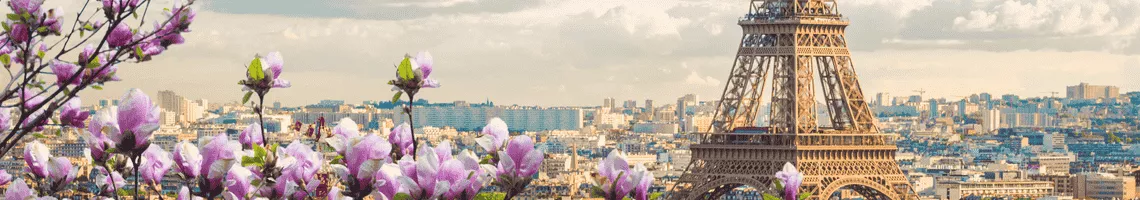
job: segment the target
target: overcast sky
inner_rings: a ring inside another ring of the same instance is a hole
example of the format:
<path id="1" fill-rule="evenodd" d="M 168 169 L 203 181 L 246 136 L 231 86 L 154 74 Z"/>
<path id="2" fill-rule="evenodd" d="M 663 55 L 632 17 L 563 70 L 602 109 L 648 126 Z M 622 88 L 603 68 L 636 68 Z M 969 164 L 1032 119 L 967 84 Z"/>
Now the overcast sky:
<path id="1" fill-rule="evenodd" d="M 491 99 L 499 104 L 542 105 L 599 105 L 604 97 L 670 102 L 687 93 L 699 94 L 702 100 L 716 99 L 722 92 L 741 34 L 735 19 L 747 12 L 747 0 L 421 0 L 409 1 L 383 0 L 198 0 L 198 15 L 185 45 L 175 47 L 149 63 L 123 66 L 118 74 L 126 80 L 110 84 L 102 91 L 84 91 L 85 99 L 119 98 L 128 88 L 140 88 L 153 95 L 160 90 L 173 90 L 191 99 L 205 98 L 213 102 L 237 101 L 243 94 L 235 83 L 244 77 L 244 66 L 253 55 L 280 50 L 286 62 L 283 77 L 293 82 L 293 88 L 273 90 L 269 102 L 280 101 L 286 105 L 305 105 L 323 99 L 341 99 L 351 102 L 389 99 L 392 93 L 384 83 L 396 75 L 392 67 L 405 54 L 428 49 L 436 59 L 433 75 L 444 87 L 422 91 L 420 97 L 436 101 Z M 847 31 L 855 66 L 868 97 L 882 91 L 897 96 L 914 94 L 913 90 L 926 89 L 927 95 L 954 98 L 980 92 L 1011 93 L 1027 96 L 1048 96 L 1052 90 L 1064 94 L 1064 86 L 1083 82 L 1120 86 L 1123 91 L 1137 91 L 1140 87 L 1140 0 L 842 0 L 839 7 L 852 24 Z M 169 0 L 154 3 L 169 5 Z"/>

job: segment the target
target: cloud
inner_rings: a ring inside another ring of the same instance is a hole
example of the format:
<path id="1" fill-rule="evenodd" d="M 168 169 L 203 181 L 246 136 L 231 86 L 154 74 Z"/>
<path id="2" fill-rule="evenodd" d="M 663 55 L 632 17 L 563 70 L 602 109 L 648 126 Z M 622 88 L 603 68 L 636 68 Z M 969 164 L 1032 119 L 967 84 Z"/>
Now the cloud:
<path id="1" fill-rule="evenodd" d="M 685 79 L 685 83 L 692 85 L 705 86 L 715 86 L 721 83 L 720 82 L 720 81 L 715 78 L 710 76 L 706 76 L 702 78 L 696 71 L 692 71 Z"/>
<path id="2" fill-rule="evenodd" d="M 735 20 L 748 10 L 747 2 L 678 0 L 571 0 L 563 1 L 541 0 L 432 0 L 406 4 L 392 0 L 306 1 L 294 0 L 198 0 L 204 3 L 185 45 L 175 46 L 152 62 L 124 65 L 121 74 L 126 80 L 108 85 L 104 91 L 87 91 L 85 98 L 118 98 L 126 88 L 138 87 L 150 92 L 170 88 L 190 98 L 206 98 L 218 103 L 240 99 L 242 92 L 232 83 L 242 78 L 243 66 L 254 55 L 280 50 L 287 59 L 285 77 L 294 83 L 293 88 L 272 91 L 270 97 L 287 105 L 304 105 L 323 99 L 343 99 L 350 102 L 387 99 L 391 94 L 383 83 L 392 77 L 392 67 L 403 54 L 427 50 L 435 56 L 437 68 L 433 75 L 443 83 L 443 88 L 422 91 L 417 97 L 438 101 L 490 99 L 503 104 L 538 105 L 594 105 L 600 97 L 667 100 L 690 93 L 706 96 L 720 96 L 723 80 L 731 69 L 741 32 Z M 1005 24 L 1013 18 L 1005 17 L 1005 0 L 842 0 L 840 10 L 851 22 L 846 35 L 865 91 L 909 91 L 918 87 L 934 91 L 987 90 L 994 93 L 1054 90 L 1059 84 L 1086 79 L 1121 85 L 1123 90 L 1140 88 L 1121 73 L 1138 71 L 1134 54 L 1140 51 L 1140 41 L 1126 31 L 1135 17 L 1113 8 L 1103 12 L 1081 8 L 1077 16 L 1083 19 L 1103 13 L 1105 25 L 1069 27 L 1049 24 L 1021 27 Z M 979 29 L 956 29 L 955 20 L 962 17 L 962 26 L 993 15 L 994 21 L 972 25 Z M 1022 6 L 1060 3 L 1043 0 L 1031 4 L 1019 1 Z M 1094 3 L 1129 5 L 1125 2 L 1089 0 Z M 944 86 L 947 82 L 967 84 L 960 89 Z M 970 18 L 973 11 L 985 13 L 979 18 Z M 1114 17 L 1119 26 L 1108 26 Z M 1050 17 L 1065 13 L 1048 11 Z"/>

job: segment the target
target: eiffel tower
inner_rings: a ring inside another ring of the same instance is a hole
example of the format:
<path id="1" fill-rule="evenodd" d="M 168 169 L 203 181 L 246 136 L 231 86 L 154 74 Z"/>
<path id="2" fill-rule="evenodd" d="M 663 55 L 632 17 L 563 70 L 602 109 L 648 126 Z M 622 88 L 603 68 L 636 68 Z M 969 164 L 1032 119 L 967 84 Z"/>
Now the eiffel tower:
<path id="1" fill-rule="evenodd" d="M 844 31 L 849 22 L 838 12 L 837 0 L 751 0 L 749 13 L 739 21 L 743 34 L 733 68 L 714 116 L 710 133 L 699 134 L 699 143 L 691 145 L 692 161 L 668 195 L 668 199 L 717 199 L 736 188 L 746 186 L 762 191 L 771 191 L 769 186 L 776 180 L 774 175 L 787 161 L 796 166 L 805 176 L 800 193 L 811 192 L 813 200 L 840 198 L 840 189 L 848 189 L 867 199 L 918 199 L 908 181 L 895 160 L 896 135 L 879 133 L 854 70 Z M 770 122 L 768 127 L 755 127 L 756 118 L 769 74 L 772 85 Z M 830 124 L 822 125 L 817 122 L 816 75 L 827 107 Z"/>

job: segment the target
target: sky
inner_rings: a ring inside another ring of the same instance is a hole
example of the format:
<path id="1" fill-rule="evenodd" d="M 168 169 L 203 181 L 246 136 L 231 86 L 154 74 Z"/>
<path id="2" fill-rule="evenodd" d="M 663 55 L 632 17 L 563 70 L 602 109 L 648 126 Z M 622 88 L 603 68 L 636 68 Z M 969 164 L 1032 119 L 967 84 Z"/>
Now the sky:
<path id="1" fill-rule="evenodd" d="M 130 88 L 139 88 L 154 96 L 159 90 L 172 90 L 188 98 L 222 102 L 239 101 L 243 94 L 236 82 L 244 77 L 244 66 L 256 55 L 279 50 L 285 59 L 285 71 L 280 77 L 292 81 L 293 88 L 272 90 L 266 102 L 280 101 L 287 106 L 307 105 L 323 99 L 341 99 L 351 103 L 390 99 L 393 93 L 385 82 L 395 77 L 394 65 L 405 55 L 429 50 L 436 61 L 433 76 L 443 84 L 441 88 L 423 90 L 417 97 L 437 101 L 481 102 L 489 99 L 501 105 L 579 106 L 600 105 L 607 96 L 622 100 L 672 102 L 684 94 L 698 94 L 702 100 L 716 100 L 722 93 L 742 31 L 735 21 L 748 11 L 748 1 L 710 0 L 354 0 L 197 0 L 195 6 L 199 11 L 186 44 L 173 47 L 150 62 L 123 65 L 118 74 L 126 80 L 110 83 L 102 91 L 83 91 L 84 99 L 118 99 Z M 1029 96 L 1049 96 L 1051 91 L 1064 95 L 1065 86 L 1081 83 L 1119 86 L 1122 91 L 1140 91 L 1140 14 L 1140 0 L 841 0 L 838 9 L 852 22 L 846 32 L 855 67 L 867 97 L 883 91 L 896 96 L 912 95 L 923 89 L 928 97 L 957 98 L 983 92 Z M 48 0 L 48 5 L 60 5 L 71 11 L 79 10 L 80 0 Z M 171 0 L 156 0 L 155 5 L 171 5 Z"/>

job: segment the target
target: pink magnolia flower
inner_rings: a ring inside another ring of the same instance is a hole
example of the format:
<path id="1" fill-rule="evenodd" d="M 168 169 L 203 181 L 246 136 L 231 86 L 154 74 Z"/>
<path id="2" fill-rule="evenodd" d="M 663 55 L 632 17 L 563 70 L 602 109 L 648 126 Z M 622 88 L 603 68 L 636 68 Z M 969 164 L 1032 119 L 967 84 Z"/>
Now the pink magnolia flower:
<path id="1" fill-rule="evenodd" d="M 351 148 L 346 151 L 345 160 L 345 166 L 348 171 L 348 175 L 355 179 L 355 188 L 347 188 L 351 191 L 356 192 L 371 191 L 373 182 L 374 175 L 380 168 L 383 164 L 388 162 L 390 153 L 392 148 L 390 144 L 384 141 L 378 136 L 372 134 L 368 134 L 360 139 Z"/>
<path id="2" fill-rule="evenodd" d="M 24 179 L 20 178 L 15 180 L 13 185 L 9 186 L 4 195 L 6 200 L 16 200 L 31 199 L 36 198 L 35 193 L 31 189 L 26 183 Z"/>
<path id="3" fill-rule="evenodd" d="M 186 141 L 182 141 L 175 145 L 173 154 L 173 161 L 175 162 L 179 172 L 187 178 L 194 178 L 199 177 L 202 166 L 203 158 L 196 146 Z"/>
<path id="4" fill-rule="evenodd" d="M 519 177 L 528 177 L 532 176 L 536 173 L 544 158 L 543 150 L 535 149 L 533 141 L 528 136 L 518 136 L 511 140 L 505 152 L 500 152 L 500 159 L 498 167 L 498 176 Z"/>
<path id="5" fill-rule="evenodd" d="M 373 186 L 377 191 L 387 199 L 395 199 L 394 196 L 401 191 L 400 183 L 398 182 L 397 177 L 404 176 L 399 166 L 395 164 L 388 163 L 381 167 L 379 171 L 375 173 L 374 181 Z"/>
<path id="6" fill-rule="evenodd" d="M 631 191 L 635 189 L 636 184 L 640 182 L 637 175 L 642 173 L 630 169 L 626 156 L 621 152 L 617 150 L 612 150 L 609 155 L 598 164 L 598 174 L 605 179 L 601 186 L 605 194 L 605 199 L 621 199 L 628 195 Z"/>
<path id="7" fill-rule="evenodd" d="M 11 29 L 9 33 L 9 38 L 13 42 L 19 43 L 29 41 L 31 33 L 27 24 L 21 23 L 13 23 L 9 22 Z M 15 56 L 16 58 L 20 58 L 20 56 Z M 30 1 L 36 1 L 32 0 Z"/>
<path id="8" fill-rule="evenodd" d="M 490 120 L 486 126 L 482 130 L 483 136 L 476 139 L 476 143 L 482 147 L 488 154 L 496 154 L 500 148 L 502 148 L 509 138 L 509 133 L 508 126 L 501 119 L 496 117 Z"/>
<path id="9" fill-rule="evenodd" d="M 11 112 L 11 108 L 0 108 L 0 132 L 8 131 L 12 128 L 11 117 L 12 113 Z"/>
<path id="10" fill-rule="evenodd" d="M 802 183 L 803 178 L 803 174 L 799 172 L 793 164 L 789 163 L 785 163 L 782 171 L 776 173 L 776 177 L 783 183 L 784 187 L 784 193 L 783 198 L 786 200 L 796 200 L 798 195 L 799 189 Z"/>
<path id="11" fill-rule="evenodd" d="M 152 145 L 147 150 L 143 152 L 142 162 L 140 164 L 140 174 L 144 180 L 150 183 L 159 184 L 162 180 L 166 173 L 170 168 L 172 164 L 171 155 L 160 147 L 156 145 Z"/>
<path id="12" fill-rule="evenodd" d="M 81 110 L 81 100 L 78 98 L 73 98 L 64 104 L 60 109 L 60 121 L 65 125 L 78 128 L 84 128 L 85 124 L 84 123 L 90 115 L 88 111 Z"/>
<path id="13" fill-rule="evenodd" d="M 225 193 L 226 199 L 232 199 L 243 200 L 248 199 L 249 193 L 253 191 L 253 187 L 250 182 L 255 178 L 253 173 L 247 168 L 239 166 L 232 166 L 225 175 L 225 182 L 227 193 Z"/>
<path id="14" fill-rule="evenodd" d="M 111 47 L 122 47 L 130 43 L 133 38 L 133 34 L 130 27 L 127 23 L 120 23 L 115 26 L 110 30 L 111 32 L 107 37 L 107 44 Z"/>
<path id="15" fill-rule="evenodd" d="M 212 196 L 220 194 L 223 188 L 222 181 L 233 166 L 237 165 L 239 158 L 243 156 L 240 143 L 234 141 L 230 141 L 224 134 L 220 134 L 206 139 L 202 143 L 206 144 L 203 148 L 201 168 L 199 174 L 201 176 L 206 176 L 206 185 L 200 188 Z"/>
<path id="16" fill-rule="evenodd" d="M 50 164 L 49 160 L 52 156 L 47 146 L 37 140 L 25 144 L 24 159 L 26 164 L 32 174 L 41 178 L 49 177 L 51 171 L 49 166 Z"/>
<path id="17" fill-rule="evenodd" d="M 96 113 L 96 114 L 92 119 L 90 124 L 87 128 L 86 134 L 83 135 L 85 142 L 90 150 L 91 154 L 93 160 L 100 163 L 105 162 L 110 157 L 110 153 L 105 151 L 114 146 L 114 142 L 104 133 L 117 132 L 120 130 L 117 123 L 117 113 L 109 108 L 106 108 Z"/>
<path id="18" fill-rule="evenodd" d="M 238 139 L 243 146 L 243 148 L 251 149 L 253 145 L 254 146 L 258 146 L 264 144 L 264 141 L 262 141 L 262 130 L 260 124 L 253 122 L 243 130 L 241 132 Z"/>
<path id="19" fill-rule="evenodd" d="M 25 13 L 34 14 L 38 14 L 41 7 L 44 1 L 45 0 L 13 0 L 8 2 L 8 5 L 14 13 L 21 14 Z"/>
<path id="20" fill-rule="evenodd" d="M 48 167 L 49 173 L 49 179 L 52 180 L 52 190 L 57 191 L 64 189 L 64 187 L 70 184 L 75 178 L 77 174 L 77 170 L 73 169 L 73 165 L 71 163 L 69 159 L 62 157 L 53 157 L 49 159 L 49 163 Z"/>
<path id="21" fill-rule="evenodd" d="M 29 89 L 24 88 L 26 89 L 22 89 L 20 95 L 24 104 L 22 105 L 28 109 L 32 109 L 41 104 L 46 100 L 46 98 L 38 94 L 40 92 Z"/>
<path id="22" fill-rule="evenodd" d="M 0 185 L 4 185 L 10 182 L 11 181 L 13 177 L 4 170 L 0 170 Z"/>
<path id="23" fill-rule="evenodd" d="M 58 60 L 54 60 L 51 65 L 52 72 L 56 75 L 57 81 L 57 85 L 61 86 L 70 85 L 78 85 L 83 81 L 83 77 L 75 77 L 73 80 L 72 78 L 83 68 L 79 66 L 69 62 Z"/>
<path id="24" fill-rule="evenodd" d="M 352 147 L 353 143 L 360 138 L 359 127 L 354 121 L 349 118 L 342 118 L 338 123 L 333 129 L 332 138 L 328 140 L 325 140 L 338 154 L 345 155 L 347 150 Z"/>
<path id="25" fill-rule="evenodd" d="M 415 141 L 413 141 L 411 129 L 409 125 L 405 122 L 397 126 L 392 129 L 389 135 L 389 140 L 392 144 L 400 153 L 400 155 L 411 155 L 413 150 L 413 145 Z"/>
<path id="26" fill-rule="evenodd" d="M 117 145 L 117 149 L 121 152 L 130 152 L 141 153 L 150 144 L 149 140 L 153 132 L 159 128 L 159 109 L 157 105 L 153 104 L 148 96 L 139 89 L 131 89 L 122 99 L 117 111 L 117 122 L 119 130 L 107 132 L 108 137 Z"/>
<path id="27" fill-rule="evenodd" d="M 97 175 L 94 182 L 98 188 L 101 188 L 103 193 L 107 193 L 107 194 L 115 192 L 115 189 L 122 188 L 126 185 L 126 181 L 119 172 L 115 172 L 113 171 L 108 175 L 107 171 L 103 168 L 96 168 L 96 170 L 100 172 Z"/>

